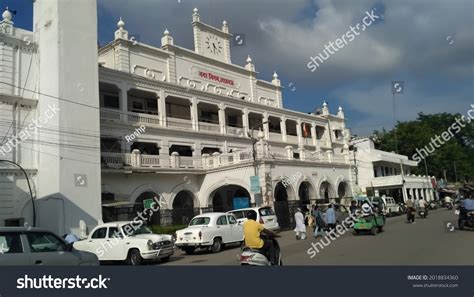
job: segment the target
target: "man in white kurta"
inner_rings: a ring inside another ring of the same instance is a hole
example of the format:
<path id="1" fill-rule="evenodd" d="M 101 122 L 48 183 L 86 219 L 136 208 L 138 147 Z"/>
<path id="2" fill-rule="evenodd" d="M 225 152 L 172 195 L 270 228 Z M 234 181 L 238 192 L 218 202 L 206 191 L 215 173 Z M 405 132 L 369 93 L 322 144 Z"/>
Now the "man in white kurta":
<path id="1" fill-rule="evenodd" d="M 304 216 L 300 208 L 298 208 L 294 216 L 295 217 L 296 227 L 294 230 L 296 233 L 296 238 L 297 240 L 302 239 L 306 239 L 306 227 L 304 221 Z"/>

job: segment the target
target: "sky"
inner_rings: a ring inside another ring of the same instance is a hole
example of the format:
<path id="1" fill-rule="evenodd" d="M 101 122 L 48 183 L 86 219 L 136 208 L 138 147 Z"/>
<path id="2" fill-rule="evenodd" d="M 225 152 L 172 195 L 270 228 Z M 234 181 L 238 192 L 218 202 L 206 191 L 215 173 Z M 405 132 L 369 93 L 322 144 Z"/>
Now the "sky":
<path id="1" fill-rule="evenodd" d="M 470 0 L 332 0 L 110 0 L 98 0 L 98 23 L 99 41 L 102 46 L 112 40 L 118 19 L 122 17 L 130 34 L 138 35 L 141 42 L 159 47 L 164 30 L 168 29 L 176 44 L 190 49 L 194 49 L 191 24 L 193 7 L 198 7 L 203 22 L 221 28 L 223 19 L 227 21 L 231 34 L 245 34 L 246 45 L 232 48 L 232 63 L 244 66 L 248 54 L 252 58 L 261 79 L 271 81 L 274 70 L 278 73 L 283 85 L 284 107 L 303 112 L 312 112 L 326 101 L 332 113 L 336 113 L 338 107 L 342 106 L 352 135 L 365 136 L 371 134 L 373 130 L 392 129 L 394 121 L 406 121 L 415 119 L 420 112 L 427 114 L 444 112 L 466 114 L 474 100 L 474 1 Z M 325 46 L 351 31 L 368 14 L 372 14 L 374 21 L 351 40 L 346 37 L 347 44 L 335 51 L 312 72 L 308 67 L 311 58 L 321 54 L 326 57 Z M 17 12 L 13 20 L 18 27 L 32 29 L 32 0 L 0 0 L 0 8 L 8 7 Z M 403 94 L 392 95 L 392 81 L 404 81 Z"/>

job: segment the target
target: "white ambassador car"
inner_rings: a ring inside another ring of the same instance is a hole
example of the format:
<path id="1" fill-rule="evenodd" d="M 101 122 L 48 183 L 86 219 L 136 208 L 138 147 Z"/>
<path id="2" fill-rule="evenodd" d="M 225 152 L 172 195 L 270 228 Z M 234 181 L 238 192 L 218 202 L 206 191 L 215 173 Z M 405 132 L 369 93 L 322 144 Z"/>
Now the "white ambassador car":
<path id="1" fill-rule="evenodd" d="M 169 260 L 174 251 L 173 240 L 171 235 L 160 235 L 152 233 L 146 226 L 134 224 L 128 221 L 122 221 L 120 222 L 112 222 L 99 225 L 95 227 L 86 239 L 78 241 L 74 243 L 74 248 L 78 250 L 87 251 L 96 254 L 100 261 L 125 261 L 130 265 L 139 265 L 145 260 L 160 260 L 164 262 Z"/>
<path id="2" fill-rule="evenodd" d="M 210 248 L 213 253 L 219 252 L 225 244 L 234 243 L 242 243 L 244 239 L 243 231 L 243 227 L 237 223 L 236 219 L 232 214 L 222 213 L 206 213 L 194 217 L 190 222 L 187 228 L 176 231 L 175 237 L 176 237 L 175 245 L 186 252 L 188 254 L 193 254 L 197 248 Z"/>

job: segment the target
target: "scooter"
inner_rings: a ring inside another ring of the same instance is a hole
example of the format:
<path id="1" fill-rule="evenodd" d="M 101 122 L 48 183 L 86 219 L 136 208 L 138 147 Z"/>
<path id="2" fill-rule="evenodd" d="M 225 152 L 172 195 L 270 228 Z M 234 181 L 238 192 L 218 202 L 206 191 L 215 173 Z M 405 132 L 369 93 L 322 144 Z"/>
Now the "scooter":
<path id="1" fill-rule="evenodd" d="M 458 228 L 462 231 L 465 227 L 474 228 L 474 211 L 467 211 L 461 207 L 458 220 Z"/>
<path id="2" fill-rule="evenodd" d="M 268 256 L 264 251 L 260 249 L 256 249 L 245 246 L 243 246 L 241 252 L 239 259 L 241 265 L 246 266 L 244 265 L 255 266 L 272 266 Z M 274 249 L 277 256 L 277 264 L 272 264 L 275 266 L 279 266 L 283 265 L 282 260 L 280 248 L 278 242 L 275 238 L 277 236 L 269 236 L 265 234 L 261 234 L 262 239 L 268 239 L 272 240 Z"/>
<path id="3" fill-rule="evenodd" d="M 445 202 L 444 205 L 448 210 L 452 210 L 453 206 L 453 203 L 451 202 Z"/>

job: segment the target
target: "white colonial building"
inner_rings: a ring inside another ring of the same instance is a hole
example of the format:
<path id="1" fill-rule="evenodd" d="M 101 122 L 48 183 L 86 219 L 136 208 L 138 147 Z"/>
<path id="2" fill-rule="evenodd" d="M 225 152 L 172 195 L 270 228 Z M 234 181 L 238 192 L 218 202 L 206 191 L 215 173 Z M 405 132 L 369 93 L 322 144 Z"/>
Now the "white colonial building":
<path id="1" fill-rule="evenodd" d="M 371 196 L 380 196 L 384 195 L 389 196 L 400 202 L 406 201 L 409 195 L 415 199 L 423 198 L 429 200 L 434 200 L 434 194 L 432 180 L 434 177 L 415 175 L 411 173 L 411 168 L 417 167 L 417 162 L 410 160 L 407 156 L 376 149 L 373 140 L 369 138 L 356 138 L 351 141 L 351 158 L 355 165 L 353 189 L 354 194 L 359 194 Z"/>
<path id="2" fill-rule="evenodd" d="M 102 220 L 133 218 L 135 211 L 143 208 L 143 200 L 161 196 L 162 211 L 151 218 L 154 223 L 181 224 L 198 212 L 232 210 L 236 200 L 248 199 L 250 205 L 274 205 L 281 226 L 291 225 L 293 208 L 311 201 L 350 199 L 352 178 L 348 143 L 350 138 L 341 107 L 336 114 L 330 114 L 327 103 L 323 104 L 321 113 L 303 113 L 284 109 L 281 83 L 276 72 L 269 82 L 261 79 L 250 56 L 241 66 L 231 61 L 231 33 L 225 20 L 219 29 L 201 22 L 197 8 L 192 15 L 192 29 L 194 33 L 194 49 L 187 49 L 175 44 L 171 33 L 164 29 L 160 48 L 139 42 L 129 35 L 124 21 L 120 19 L 114 40 L 97 51 L 97 16 L 95 0 L 68 1 L 53 0 L 34 2 L 34 33 L 14 27 L 11 13 L 7 9 L 0 24 L 0 112 L 2 120 L 0 135 L 5 138 L 0 149 L 0 158 L 16 162 L 25 169 L 31 183 L 36 212 L 36 224 L 61 233 L 72 231 L 78 233 L 80 220 L 90 227 Z M 32 204 L 25 177 L 19 169 L 0 162 L 0 226 L 7 219 L 19 218 L 32 225 Z M 35 124 L 53 106 L 60 110 L 25 138 L 19 134 Z"/>

